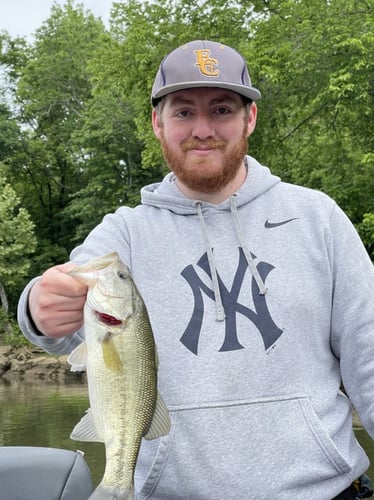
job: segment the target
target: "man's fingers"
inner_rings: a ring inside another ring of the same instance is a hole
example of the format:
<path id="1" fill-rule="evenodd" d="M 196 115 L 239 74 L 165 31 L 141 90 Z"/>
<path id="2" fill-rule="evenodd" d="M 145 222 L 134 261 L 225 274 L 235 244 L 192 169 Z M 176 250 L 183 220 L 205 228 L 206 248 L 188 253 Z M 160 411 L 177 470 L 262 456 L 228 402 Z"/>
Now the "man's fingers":
<path id="1" fill-rule="evenodd" d="M 61 265 L 55 266 L 47 270 L 35 284 L 30 291 L 29 300 L 29 310 L 32 318 L 39 331 L 48 336 L 57 337 L 73 333 L 81 327 L 83 323 L 83 309 L 86 298 L 87 290 L 87 286 L 68 274 L 75 266 L 71 263 L 66 263 Z"/>

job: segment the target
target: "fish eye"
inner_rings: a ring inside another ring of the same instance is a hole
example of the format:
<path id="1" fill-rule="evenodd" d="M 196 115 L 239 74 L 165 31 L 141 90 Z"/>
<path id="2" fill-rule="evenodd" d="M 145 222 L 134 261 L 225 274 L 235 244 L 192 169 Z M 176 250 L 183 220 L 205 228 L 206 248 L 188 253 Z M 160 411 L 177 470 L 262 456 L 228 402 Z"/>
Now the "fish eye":
<path id="1" fill-rule="evenodd" d="M 126 273 L 122 271 L 118 271 L 118 273 L 117 274 L 120 279 L 122 279 L 126 280 L 128 278 L 128 274 L 126 274 Z"/>

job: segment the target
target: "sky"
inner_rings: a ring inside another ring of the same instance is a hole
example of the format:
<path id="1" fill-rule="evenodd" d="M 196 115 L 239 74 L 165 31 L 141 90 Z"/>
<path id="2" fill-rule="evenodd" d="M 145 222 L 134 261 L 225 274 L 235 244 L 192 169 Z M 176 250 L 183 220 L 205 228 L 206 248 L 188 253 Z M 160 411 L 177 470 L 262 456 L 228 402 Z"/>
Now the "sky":
<path id="1" fill-rule="evenodd" d="M 0 0 L 0 31 L 5 30 L 9 33 L 11 37 L 22 36 L 31 39 L 34 31 L 40 27 L 43 22 L 50 16 L 51 7 L 55 2 L 62 5 L 66 2 L 63 0 Z M 82 4 L 85 10 L 90 10 L 96 17 L 100 17 L 106 25 L 108 20 L 113 0 L 77 0 L 76 3 Z"/>

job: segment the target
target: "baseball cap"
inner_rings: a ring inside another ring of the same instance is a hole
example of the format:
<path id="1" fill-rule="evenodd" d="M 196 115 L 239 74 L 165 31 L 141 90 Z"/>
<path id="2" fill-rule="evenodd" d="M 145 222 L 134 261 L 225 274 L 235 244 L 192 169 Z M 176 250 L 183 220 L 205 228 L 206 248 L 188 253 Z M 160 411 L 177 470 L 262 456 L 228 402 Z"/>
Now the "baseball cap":
<path id="1" fill-rule="evenodd" d="M 252 86 L 245 60 L 237 51 L 226 45 L 212 41 L 195 40 L 185 44 L 175 49 L 164 58 L 159 67 L 152 89 L 151 98 L 153 106 L 165 95 L 179 90 L 200 87 L 215 87 L 228 89 L 244 96 L 251 100 L 261 99 L 261 94 L 259 90 Z"/>

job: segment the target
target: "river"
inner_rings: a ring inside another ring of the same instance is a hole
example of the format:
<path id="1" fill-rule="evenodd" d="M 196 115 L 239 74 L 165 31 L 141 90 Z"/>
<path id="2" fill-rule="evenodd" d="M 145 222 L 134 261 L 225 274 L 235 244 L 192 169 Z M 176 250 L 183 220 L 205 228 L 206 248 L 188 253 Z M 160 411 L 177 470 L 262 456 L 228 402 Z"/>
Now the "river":
<path id="1" fill-rule="evenodd" d="M 72 441 L 69 437 L 71 430 L 84 414 L 88 407 L 87 386 L 74 380 L 65 384 L 57 384 L 44 382 L 30 383 L 22 381 L 14 381 L 10 384 L 5 382 L 0 377 L 0 446 L 41 446 L 84 451 L 86 460 L 91 471 L 93 481 L 96 486 L 101 478 L 104 470 L 105 458 L 103 443 L 87 443 Z M 356 424 L 355 430 L 357 438 L 367 453 L 372 463 L 368 473 L 374 481 L 374 443 L 361 426 Z"/>
<path id="2" fill-rule="evenodd" d="M 40 382 L 32 384 L 21 381 L 14 381 L 10 384 L 6 383 L 0 379 L 0 446 L 37 446 L 68 449 L 74 451 L 78 449 L 84 452 L 95 486 L 100 480 L 104 471 L 105 459 L 104 447 L 102 443 L 92 443 L 72 441 L 69 437 L 72 429 L 85 413 L 89 406 L 86 385 L 75 381 L 67 384 L 59 384 Z"/>

